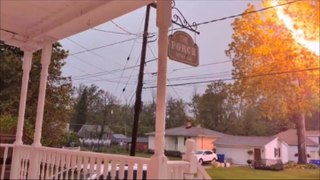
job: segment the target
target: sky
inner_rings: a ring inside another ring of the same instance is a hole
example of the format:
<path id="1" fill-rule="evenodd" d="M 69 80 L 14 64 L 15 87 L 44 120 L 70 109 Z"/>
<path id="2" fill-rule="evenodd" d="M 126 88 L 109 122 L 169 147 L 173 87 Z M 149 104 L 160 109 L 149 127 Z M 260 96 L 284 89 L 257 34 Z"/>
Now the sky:
<path id="1" fill-rule="evenodd" d="M 66 64 L 62 71 L 64 76 L 71 76 L 73 85 L 76 87 L 82 84 L 89 85 L 94 84 L 104 90 L 109 92 L 115 96 L 123 103 L 133 104 L 135 99 L 135 94 L 137 83 L 142 43 L 142 35 L 146 8 L 144 7 L 117 18 L 94 28 L 77 34 L 60 41 L 64 49 L 69 50 L 69 56 L 66 60 Z M 183 30 L 192 36 L 199 48 L 199 67 L 194 67 L 177 62 L 168 59 L 167 84 L 170 85 L 208 80 L 227 79 L 231 78 L 232 65 L 231 61 L 225 54 L 231 39 L 233 30 L 231 24 L 235 19 L 225 20 L 198 26 L 199 35 L 185 29 Z M 194 22 L 199 23 L 221 18 L 242 13 L 250 2 L 260 8 L 260 1 L 230 0 L 177 0 L 174 6 L 179 9 L 190 24 Z M 150 36 L 147 50 L 144 80 L 144 89 L 142 93 L 142 101 L 149 102 L 156 98 L 156 89 L 151 87 L 155 86 L 157 81 L 157 60 L 153 60 L 157 57 L 157 33 L 155 9 L 151 8 L 149 27 L 149 32 Z M 167 97 L 178 99 L 182 99 L 187 102 L 191 101 L 193 94 L 197 93 L 200 94 L 204 93 L 207 84 L 191 84 L 193 85 L 176 86 L 167 88 Z M 169 34 L 172 34 L 177 26 L 173 25 L 169 30 Z M 172 14 L 177 14 L 174 9 Z"/>

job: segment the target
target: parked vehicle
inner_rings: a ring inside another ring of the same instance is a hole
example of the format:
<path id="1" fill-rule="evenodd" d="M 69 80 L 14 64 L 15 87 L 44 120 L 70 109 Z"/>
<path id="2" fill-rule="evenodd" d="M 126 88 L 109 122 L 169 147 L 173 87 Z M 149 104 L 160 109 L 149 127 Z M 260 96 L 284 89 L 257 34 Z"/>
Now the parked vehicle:
<path id="1" fill-rule="evenodd" d="M 198 151 L 194 151 L 195 156 L 196 156 L 199 163 L 202 164 L 205 162 L 209 162 L 216 161 L 218 159 L 217 154 L 216 154 L 211 150 L 196 150 Z"/>

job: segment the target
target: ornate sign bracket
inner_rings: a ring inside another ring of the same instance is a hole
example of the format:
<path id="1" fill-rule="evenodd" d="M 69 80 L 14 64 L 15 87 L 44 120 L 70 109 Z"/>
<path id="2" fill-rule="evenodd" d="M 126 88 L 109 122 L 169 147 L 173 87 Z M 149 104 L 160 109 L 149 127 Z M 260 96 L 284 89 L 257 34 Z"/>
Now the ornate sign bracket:
<path id="1" fill-rule="evenodd" d="M 188 22 L 179 9 L 175 7 L 175 1 L 173 0 L 172 3 L 172 7 L 173 13 L 171 22 L 175 24 L 182 28 L 186 29 L 195 33 L 199 35 L 200 33 L 201 32 L 197 31 L 197 24 L 198 23 L 194 22 L 191 24 Z M 157 8 L 156 5 L 156 3 L 152 3 L 151 6 L 155 8 Z M 175 12 L 177 13 L 174 13 Z"/>
<path id="2" fill-rule="evenodd" d="M 184 28 L 196 33 L 197 34 L 199 35 L 200 33 L 201 32 L 197 31 L 197 23 L 195 22 L 192 23 L 192 25 L 188 22 L 179 9 L 175 7 L 175 1 L 172 1 L 172 9 L 175 11 L 173 11 L 173 15 L 172 18 L 173 16 L 172 23 L 173 23 L 181 27 L 182 28 Z M 178 13 L 174 13 L 174 12 L 176 12 Z"/>

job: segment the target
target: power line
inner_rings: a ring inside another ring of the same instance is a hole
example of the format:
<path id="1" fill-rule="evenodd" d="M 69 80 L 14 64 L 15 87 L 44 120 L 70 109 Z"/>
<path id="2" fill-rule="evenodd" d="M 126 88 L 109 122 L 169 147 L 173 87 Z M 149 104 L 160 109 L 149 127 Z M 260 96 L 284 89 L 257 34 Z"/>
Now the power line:
<path id="1" fill-rule="evenodd" d="M 100 31 L 100 32 L 109 33 L 123 35 L 131 35 L 138 36 L 142 36 L 142 34 L 131 34 L 120 32 L 114 31 L 106 30 L 95 28 L 91 28 L 91 30 Z"/>
<path id="2" fill-rule="evenodd" d="M 249 11 L 242 13 L 234 15 L 224 17 L 203 22 L 199 23 L 196 23 L 190 26 L 196 26 L 203 25 L 216 22 L 223 21 L 225 20 L 234 18 L 245 15 L 256 13 L 268 10 L 278 7 L 279 7 L 292 4 L 303 0 L 293 0 L 295 1 L 291 1 L 286 3 L 278 4 L 276 5 L 263 8 L 257 10 Z M 184 29 L 182 28 L 174 28 L 176 29 L 172 29 L 175 30 Z"/>
<path id="3" fill-rule="evenodd" d="M 111 21 L 112 25 L 113 24 L 118 28 L 128 34 L 133 35 L 138 35 L 133 33 L 132 33 L 128 31 L 116 23 L 112 20 Z"/>
<path id="4" fill-rule="evenodd" d="M 106 59 L 101 55 L 93 51 L 91 51 L 86 47 L 82 45 L 74 40 L 73 40 L 70 38 L 66 38 L 66 39 L 80 47 L 86 50 L 88 51 L 86 52 L 89 52 L 94 55 L 98 57 L 103 61 Z M 111 63 L 113 63 L 121 67 L 122 67 L 122 65 L 118 63 L 114 62 Z"/>
<path id="5" fill-rule="evenodd" d="M 297 70 L 285 71 L 276 72 L 270 73 L 260 74 L 249 76 L 245 76 L 241 78 L 232 78 L 218 79 L 212 80 L 200 81 L 192 82 L 182 83 L 167 85 L 168 87 L 173 86 L 180 86 L 189 85 L 198 84 L 209 83 L 219 81 L 230 81 L 238 79 L 252 78 L 266 76 L 274 75 L 287 74 L 300 72 L 309 71 L 320 70 L 320 67 L 316 67 L 318 68 L 310 68 Z M 146 87 L 143 89 L 155 88 L 158 86 L 151 86 L 150 87 Z"/>
<path id="6" fill-rule="evenodd" d="M 77 80 L 84 79 L 92 77 L 96 77 L 105 75 L 113 73 L 119 72 L 123 70 L 123 68 L 119 68 L 121 69 L 117 69 L 105 71 L 101 71 L 96 73 L 86 74 L 81 75 L 77 76 L 72 77 Z M 130 66 L 125 68 L 125 70 L 131 69 L 139 67 L 139 65 L 133 65 L 135 66 Z M 148 60 L 147 59 L 146 63 L 152 62 L 157 60 L 159 58 L 156 58 Z"/>
<path id="7" fill-rule="evenodd" d="M 196 68 L 206 66 L 214 65 L 221 64 L 229 62 L 232 62 L 232 60 L 228 60 L 224 61 L 221 61 L 212 63 L 208 63 L 197 66 Z M 186 69 L 194 68 L 196 67 L 184 67 L 186 68 L 181 68 L 173 69 L 172 72 Z"/>
<path id="8" fill-rule="evenodd" d="M 74 53 L 73 53 L 68 56 L 72 56 L 74 55 L 83 53 L 92 51 L 107 47 L 115 45 L 124 43 L 130 41 L 140 38 L 142 37 L 134 37 L 136 38 L 132 38 L 128 39 L 113 43 L 101 46 L 100 46 L 93 48 L 82 51 L 81 51 Z"/>

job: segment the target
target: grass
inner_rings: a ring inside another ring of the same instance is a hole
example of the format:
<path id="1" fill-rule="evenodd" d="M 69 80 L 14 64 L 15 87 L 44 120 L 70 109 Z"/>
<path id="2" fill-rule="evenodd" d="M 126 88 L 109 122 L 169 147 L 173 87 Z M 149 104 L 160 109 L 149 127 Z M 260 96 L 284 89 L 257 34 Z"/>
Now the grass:
<path id="1" fill-rule="evenodd" d="M 246 167 L 232 167 L 228 168 L 211 168 L 207 169 L 208 174 L 209 174 L 212 179 L 319 179 L 320 173 L 319 169 L 286 169 L 282 171 L 259 170 L 257 170 Z"/>

